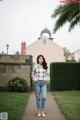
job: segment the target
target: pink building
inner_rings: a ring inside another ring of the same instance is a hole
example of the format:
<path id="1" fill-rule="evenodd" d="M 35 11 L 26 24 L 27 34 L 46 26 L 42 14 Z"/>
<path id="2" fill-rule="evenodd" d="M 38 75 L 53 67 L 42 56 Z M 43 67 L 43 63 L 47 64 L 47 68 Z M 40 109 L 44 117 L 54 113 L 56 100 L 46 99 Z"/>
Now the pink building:
<path id="1" fill-rule="evenodd" d="M 36 59 L 39 54 L 45 55 L 43 56 L 45 57 L 48 64 L 48 68 L 49 67 L 51 62 L 65 62 L 65 60 L 63 48 L 62 48 L 57 44 L 53 41 L 53 38 L 51 38 L 51 33 L 46 27 L 45 29 L 41 31 L 40 36 L 37 41 L 26 47 L 26 54 L 28 55 L 32 55 L 33 57 L 33 62 L 36 63 Z M 42 34 L 46 33 L 50 36 L 48 37 L 47 37 Z"/>

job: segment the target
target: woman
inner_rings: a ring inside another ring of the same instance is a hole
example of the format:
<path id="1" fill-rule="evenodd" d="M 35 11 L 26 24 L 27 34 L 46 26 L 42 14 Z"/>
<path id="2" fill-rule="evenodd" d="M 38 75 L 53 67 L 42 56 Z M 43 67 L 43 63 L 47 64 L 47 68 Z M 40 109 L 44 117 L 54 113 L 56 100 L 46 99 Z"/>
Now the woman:
<path id="1" fill-rule="evenodd" d="M 38 111 L 38 116 L 45 116 L 44 110 L 45 106 L 46 98 L 46 88 L 47 74 L 47 67 L 48 69 L 46 61 L 43 55 L 39 55 L 37 58 L 37 63 L 33 68 L 32 74 L 32 78 L 34 82 L 34 85 L 36 97 L 36 104 Z"/>

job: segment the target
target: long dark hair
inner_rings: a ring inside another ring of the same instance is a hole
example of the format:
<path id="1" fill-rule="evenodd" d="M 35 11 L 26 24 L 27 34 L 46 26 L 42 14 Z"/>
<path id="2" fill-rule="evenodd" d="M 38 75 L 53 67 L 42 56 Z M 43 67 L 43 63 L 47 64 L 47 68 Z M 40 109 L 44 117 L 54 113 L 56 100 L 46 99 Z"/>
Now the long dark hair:
<path id="1" fill-rule="evenodd" d="M 39 63 L 38 59 L 39 61 L 39 57 L 42 57 L 43 59 L 43 63 L 42 64 L 44 69 L 47 69 L 48 68 L 47 65 L 46 61 L 43 55 L 38 55 L 37 59 L 37 63 Z"/>

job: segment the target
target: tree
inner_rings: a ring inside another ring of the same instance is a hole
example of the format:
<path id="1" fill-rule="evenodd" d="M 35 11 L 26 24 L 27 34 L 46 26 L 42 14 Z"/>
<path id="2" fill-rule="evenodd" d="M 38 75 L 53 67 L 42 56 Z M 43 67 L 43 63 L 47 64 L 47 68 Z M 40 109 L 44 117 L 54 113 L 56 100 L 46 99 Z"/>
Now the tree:
<path id="1" fill-rule="evenodd" d="M 66 60 L 68 60 L 68 57 L 72 55 L 70 51 L 65 47 L 63 47 L 64 53 L 64 57 L 65 55 Z"/>
<path id="2" fill-rule="evenodd" d="M 80 1 L 78 0 L 58 0 L 62 3 L 80 3 Z"/>
<path id="3" fill-rule="evenodd" d="M 54 11 L 51 17 L 54 18 L 58 17 L 58 18 L 55 24 L 53 31 L 53 33 L 57 33 L 55 32 L 62 27 L 65 23 L 69 22 L 70 24 L 69 29 L 69 33 L 76 25 L 80 24 L 80 4 L 78 3 L 74 4 L 63 4 L 58 6 Z"/>
<path id="4" fill-rule="evenodd" d="M 15 55 L 20 55 L 20 53 L 21 52 L 17 51 L 16 50 Z"/>

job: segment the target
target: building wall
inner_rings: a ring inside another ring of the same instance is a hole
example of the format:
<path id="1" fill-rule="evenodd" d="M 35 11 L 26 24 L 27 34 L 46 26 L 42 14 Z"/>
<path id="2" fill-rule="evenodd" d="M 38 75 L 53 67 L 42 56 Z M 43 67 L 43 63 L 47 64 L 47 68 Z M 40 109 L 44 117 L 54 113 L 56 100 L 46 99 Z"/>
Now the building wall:
<path id="1" fill-rule="evenodd" d="M 74 59 L 78 62 L 80 59 L 80 50 L 77 50 L 74 54 Z"/>
<path id="2" fill-rule="evenodd" d="M 28 56 L 14 55 L 0 55 L 0 84 L 3 85 L 7 85 L 8 81 L 12 78 L 17 76 L 20 77 L 25 78 L 27 81 L 30 87 L 31 83 L 31 78 L 32 64 L 32 56 Z"/>
<path id="3" fill-rule="evenodd" d="M 27 54 L 28 55 L 32 55 L 33 57 L 33 62 L 36 62 L 36 59 L 39 54 L 45 55 L 44 56 L 46 59 L 48 64 L 48 68 L 51 62 L 64 62 L 65 61 L 64 52 L 62 48 L 52 41 L 46 37 L 43 37 L 36 42 L 27 47 L 26 55 Z"/>

